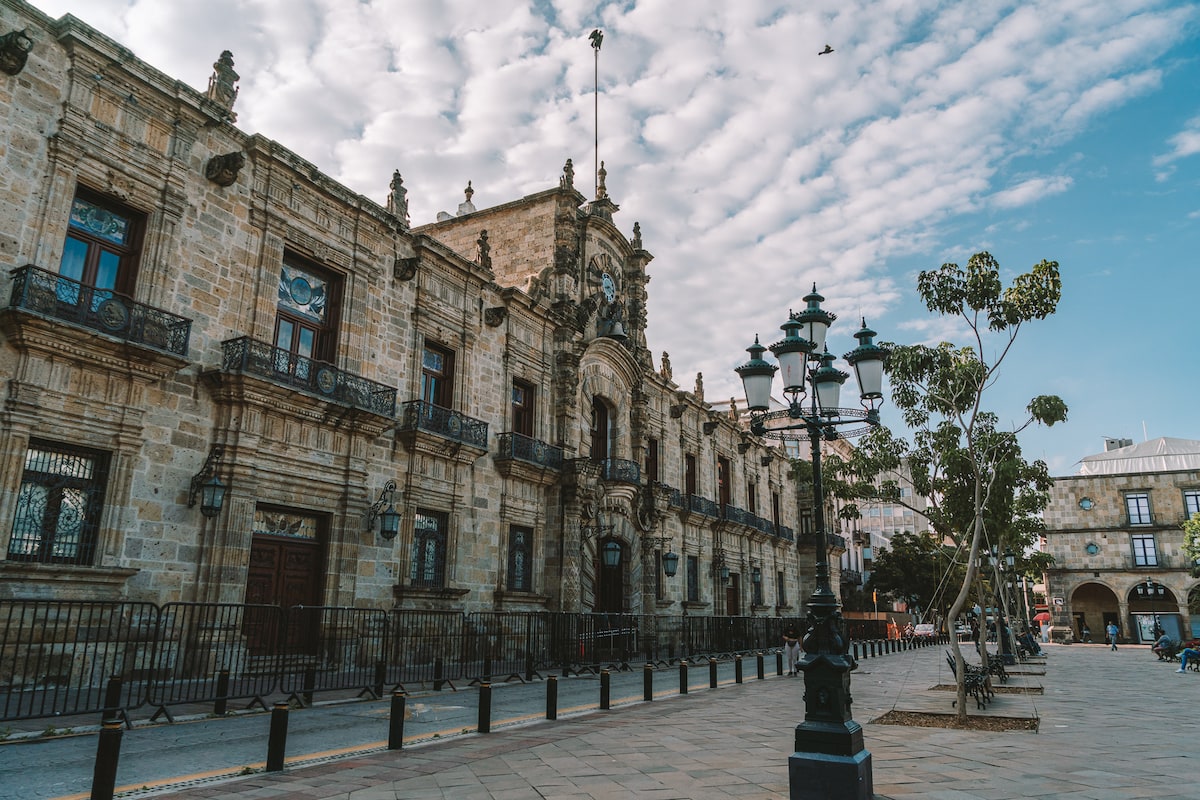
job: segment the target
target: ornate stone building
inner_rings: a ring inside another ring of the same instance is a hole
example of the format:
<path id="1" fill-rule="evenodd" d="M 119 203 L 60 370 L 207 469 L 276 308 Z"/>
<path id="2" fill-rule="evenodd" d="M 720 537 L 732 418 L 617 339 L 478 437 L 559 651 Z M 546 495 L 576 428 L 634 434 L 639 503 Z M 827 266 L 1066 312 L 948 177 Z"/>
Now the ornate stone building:
<path id="1" fill-rule="evenodd" d="M 627 236 L 603 180 L 590 202 L 576 189 L 570 160 L 556 186 L 507 203 L 476 209 L 470 184 L 457 214 L 410 228 L 407 192 L 399 172 L 383 205 L 340 185 L 281 144 L 236 128 L 234 55 L 221 53 L 206 93 L 187 88 L 73 17 L 53 20 L 18 0 L 0 0 L 0 37 L 27 58 L 7 58 L 0 79 L 0 252 L 7 305 L 0 313 L 0 596 L 446 609 L 587 610 L 674 614 L 793 614 L 803 593 L 796 538 L 797 500 L 787 461 L 704 402 L 700 380 L 692 392 L 675 384 L 667 357 L 657 368 L 645 337 L 650 255 L 636 222 Z M 669 553 L 678 556 L 678 575 L 664 575 Z"/>
<path id="2" fill-rule="evenodd" d="M 1184 555 L 1182 523 L 1200 511 L 1200 442 L 1163 438 L 1137 444 L 1116 439 L 1104 453 L 1082 458 L 1080 474 L 1055 478 L 1050 503 L 1045 512 L 1045 550 L 1055 559 L 1046 577 L 1054 637 L 1079 639 L 1085 621 L 1094 641 L 1102 640 L 1107 623 L 1116 622 L 1125 641 L 1153 641 L 1156 623 L 1176 640 L 1200 635 L 1200 580 Z"/>

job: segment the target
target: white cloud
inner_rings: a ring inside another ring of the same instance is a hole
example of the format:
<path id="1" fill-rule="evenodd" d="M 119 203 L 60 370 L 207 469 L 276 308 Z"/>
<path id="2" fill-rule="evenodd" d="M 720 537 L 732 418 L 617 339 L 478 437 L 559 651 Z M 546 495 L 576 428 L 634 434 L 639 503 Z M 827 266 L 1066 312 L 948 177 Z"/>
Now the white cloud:
<path id="1" fill-rule="evenodd" d="M 995 193 L 991 198 L 991 203 L 998 208 L 1013 208 L 1033 203 L 1047 196 L 1067 191 L 1074 182 L 1069 176 L 1050 176 L 1029 178 L 1016 185 Z"/>

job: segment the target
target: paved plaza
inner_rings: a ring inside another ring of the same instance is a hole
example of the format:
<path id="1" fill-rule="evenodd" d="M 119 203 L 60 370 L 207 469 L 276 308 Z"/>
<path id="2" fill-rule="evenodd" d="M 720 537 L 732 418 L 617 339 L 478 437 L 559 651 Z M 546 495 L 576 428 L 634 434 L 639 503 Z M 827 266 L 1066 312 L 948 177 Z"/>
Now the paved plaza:
<path id="1" fill-rule="evenodd" d="M 787 767 L 794 726 L 802 718 L 802 678 L 774 677 L 759 682 L 750 668 L 745 683 L 633 703 L 550 722 L 535 721 L 499 728 L 490 734 L 457 736 L 395 751 L 290 755 L 285 772 L 216 779 L 192 776 L 154 787 L 122 787 L 122 796 L 188 798 L 303 798 L 307 800 L 502 800 L 635 797 L 662 800 L 705 798 L 779 798 L 788 796 Z M 1043 797 L 1107 800 L 1119 798 L 1199 798 L 1196 700 L 1200 699 L 1200 673 L 1177 674 L 1177 664 L 1159 663 L 1145 646 L 1128 645 L 1113 653 L 1104 645 L 1049 646 L 1044 661 L 1014 666 L 1008 686 L 983 713 L 970 706 L 971 714 L 1038 718 L 1039 731 L 994 733 L 877 724 L 872 721 L 891 710 L 951 711 L 952 691 L 932 688 L 952 682 L 941 646 L 864 659 L 852 680 L 854 718 L 864 726 L 866 746 L 872 755 L 875 797 L 956 800 Z"/>

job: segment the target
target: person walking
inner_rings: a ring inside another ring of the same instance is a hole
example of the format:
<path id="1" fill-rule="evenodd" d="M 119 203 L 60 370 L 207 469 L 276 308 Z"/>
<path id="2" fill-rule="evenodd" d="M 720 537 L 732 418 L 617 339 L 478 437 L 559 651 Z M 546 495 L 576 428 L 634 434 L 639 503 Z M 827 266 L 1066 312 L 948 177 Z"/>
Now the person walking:
<path id="1" fill-rule="evenodd" d="M 797 663 L 799 658 L 800 642 L 799 636 L 794 625 L 789 625 L 783 634 L 785 658 L 788 670 L 787 675 L 792 676 L 796 675 L 797 671 Z"/>
<path id="2" fill-rule="evenodd" d="M 1111 651 L 1117 651 L 1117 639 L 1119 632 L 1119 630 L 1115 622 L 1110 622 L 1106 627 L 1106 634 L 1108 637 L 1111 644 Z"/>

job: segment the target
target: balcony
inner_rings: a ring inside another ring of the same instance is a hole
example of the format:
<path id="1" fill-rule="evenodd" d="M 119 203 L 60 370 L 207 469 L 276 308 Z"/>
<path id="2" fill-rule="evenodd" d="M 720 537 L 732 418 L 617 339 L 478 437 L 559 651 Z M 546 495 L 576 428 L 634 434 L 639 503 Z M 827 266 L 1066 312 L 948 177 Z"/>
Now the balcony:
<path id="1" fill-rule="evenodd" d="M 827 538 L 830 549 L 839 549 L 843 551 L 847 549 L 847 543 L 846 538 L 838 534 L 829 534 Z"/>
<path id="2" fill-rule="evenodd" d="M 847 584 L 855 586 L 859 586 L 863 585 L 863 576 L 860 571 L 851 569 L 843 568 L 840 573 L 840 583 Z"/>
<path id="3" fill-rule="evenodd" d="M 794 530 L 787 526 L 780 525 L 776 535 L 780 538 L 793 543 L 795 540 Z"/>
<path id="4" fill-rule="evenodd" d="M 696 495 L 687 495 L 687 506 L 690 511 L 707 517 L 718 518 L 721 516 L 720 507 L 717 503 L 709 499 Z"/>
<path id="5" fill-rule="evenodd" d="M 241 337 L 223 342 L 222 372 L 249 375 L 314 395 L 322 399 L 359 408 L 380 416 L 391 418 L 396 414 L 396 390 L 325 363 L 301 356 L 250 337 Z"/>
<path id="6" fill-rule="evenodd" d="M 494 459 L 501 473 L 506 477 L 516 477 L 543 483 L 553 481 L 555 473 L 561 470 L 563 465 L 563 449 L 518 433 L 509 432 L 498 434 L 499 449 Z"/>
<path id="7" fill-rule="evenodd" d="M 409 434 L 426 433 L 431 434 L 441 439 L 459 443 L 481 451 L 487 451 L 488 431 L 487 423 L 467 416 L 457 411 L 443 408 L 421 400 L 415 400 L 404 403 L 398 428 L 400 432 Z"/>
<path id="8" fill-rule="evenodd" d="M 759 518 L 755 515 L 745 510 L 729 504 L 725 504 L 721 509 L 723 519 L 730 522 L 761 530 L 758 525 Z"/>
<path id="9" fill-rule="evenodd" d="M 640 466 L 637 462 L 622 459 L 611 458 L 602 460 L 602 478 L 606 481 L 636 485 L 640 485 L 641 480 L 640 471 Z"/>
<path id="10" fill-rule="evenodd" d="M 58 321 L 125 342 L 156 350 L 184 359 L 188 354 L 191 320 L 135 301 L 128 297 L 109 290 L 101 290 L 30 265 L 11 271 L 12 283 L 10 307 Z"/>

